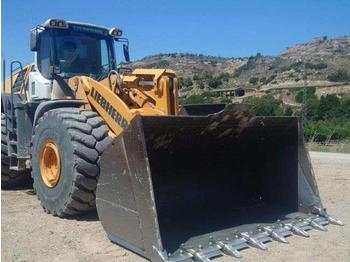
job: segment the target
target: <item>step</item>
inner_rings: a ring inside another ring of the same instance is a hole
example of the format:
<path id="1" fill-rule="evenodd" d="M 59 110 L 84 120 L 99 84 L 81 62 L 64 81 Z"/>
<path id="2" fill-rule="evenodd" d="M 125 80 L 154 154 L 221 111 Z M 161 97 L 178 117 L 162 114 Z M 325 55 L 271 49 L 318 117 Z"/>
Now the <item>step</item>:
<path id="1" fill-rule="evenodd" d="M 10 140 L 9 143 L 11 145 L 17 145 L 18 144 L 17 141 L 13 140 Z"/>

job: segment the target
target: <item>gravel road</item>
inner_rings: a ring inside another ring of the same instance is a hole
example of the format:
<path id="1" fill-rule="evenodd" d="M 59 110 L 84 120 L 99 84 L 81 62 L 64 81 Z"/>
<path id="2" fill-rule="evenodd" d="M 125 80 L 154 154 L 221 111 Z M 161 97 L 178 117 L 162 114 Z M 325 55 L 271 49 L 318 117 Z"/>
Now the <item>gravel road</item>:
<path id="1" fill-rule="evenodd" d="M 8 191 L 2 191 L 1 206 L 2 215 L 1 228 L 2 233 L 1 242 L 2 246 L 1 253 L 2 261 L 119 261 L 132 262 L 145 261 L 136 255 L 108 241 L 95 213 L 76 219 L 61 219 L 44 213 L 37 199 L 32 193 L 31 188 Z M 342 220 L 347 225 L 343 227 L 329 225 L 327 233 L 314 230 L 310 231 L 311 237 L 307 239 L 295 236 L 290 238 L 288 245 L 275 242 L 267 244 L 269 251 L 260 251 L 252 248 L 242 251 L 243 258 L 239 261 L 350 261 L 350 214 L 349 210 L 350 196 L 350 154 L 318 153 L 312 151 L 311 156 L 319 188 L 324 204 L 328 209 L 329 213 Z M 231 258 L 222 257 L 213 261 L 235 261 Z"/>

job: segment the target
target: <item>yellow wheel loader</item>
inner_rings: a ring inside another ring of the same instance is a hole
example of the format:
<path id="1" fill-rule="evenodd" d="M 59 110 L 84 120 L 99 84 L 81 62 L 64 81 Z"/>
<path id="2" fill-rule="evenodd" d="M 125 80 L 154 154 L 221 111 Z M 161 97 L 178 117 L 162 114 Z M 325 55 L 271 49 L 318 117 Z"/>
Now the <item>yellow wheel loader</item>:
<path id="1" fill-rule="evenodd" d="M 122 37 L 122 31 L 117 28 L 109 28 L 57 19 L 50 19 L 31 30 L 30 47 L 35 54 L 35 63 L 24 67 L 17 60 L 10 63 L 10 77 L 4 81 L 2 90 L 1 121 L 2 187 L 16 186 L 31 173 L 34 181 L 33 187 L 45 211 L 59 217 L 81 214 L 97 207 L 98 216 L 110 240 L 152 261 L 210 261 L 218 256 L 241 257 L 240 250 L 250 247 L 266 250 L 265 243 L 271 241 L 287 242 L 287 237 L 293 235 L 308 237 L 308 229 L 326 230 L 327 223 L 342 225 L 342 222 L 328 215 L 321 202 L 314 175 L 304 143 L 302 128 L 296 117 L 256 117 L 249 106 L 241 104 L 221 105 L 199 105 L 179 106 L 178 95 L 179 80 L 170 69 L 134 69 L 118 67 L 114 47 L 121 43 L 126 61 L 129 61 L 128 39 Z"/>

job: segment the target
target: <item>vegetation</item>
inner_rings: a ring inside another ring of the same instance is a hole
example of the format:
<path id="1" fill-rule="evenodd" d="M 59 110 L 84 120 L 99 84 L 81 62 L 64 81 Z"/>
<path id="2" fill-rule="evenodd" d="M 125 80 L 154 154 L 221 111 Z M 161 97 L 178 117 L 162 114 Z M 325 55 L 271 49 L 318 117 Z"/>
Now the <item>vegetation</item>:
<path id="1" fill-rule="evenodd" d="M 261 116 L 281 116 L 286 115 L 284 111 L 282 101 L 280 100 L 275 99 L 272 95 L 267 95 L 260 98 L 256 97 L 252 97 L 244 100 L 244 103 L 252 105 L 254 109 L 256 115 Z"/>
<path id="2" fill-rule="evenodd" d="M 328 75 L 327 79 L 330 81 L 337 82 L 346 81 L 350 81 L 350 75 L 347 71 L 343 70 L 337 70 L 337 71 L 333 73 Z"/>
<path id="3" fill-rule="evenodd" d="M 223 99 L 222 97 L 220 103 L 228 104 L 232 103 L 232 100 L 228 97 L 224 97 Z"/>
<path id="4" fill-rule="evenodd" d="M 228 73 L 221 73 L 218 77 L 218 79 L 224 82 L 228 82 L 230 78 L 230 74 Z"/>
<path id="5" fill-rule="evenodd" d="M 163 60 L 153 63 L 149 64 L 149 67 L 152 68 L 168 68 L 170 64 L 169 63 L 169 62 L 165 60 Z"/>
<path id="6" fill-rule="evenodd" d="M 316 88 L 314 87 L 309 87 L 308 86 L 307 91 L 306 97 L 308 100 L 317 99 L 317 96 L 315 94 Z M 303 102 L 303 94 L 304 94 L 303 90 L 300 90 L 295 97 L 296 102 L 301 103 Z"/>
<path id="7" fill-rule="evenodd" d="M 215 89 L 219 87 L 221 84 L 222 86 L 222 81 L 220 79 L 216 78 L 211 78 L 208 82 L 209 87 L 213 89 Z"/>
<path id="8" fill-rule="evenodd" d="M 350 97 L 346 97 L 340 98 L 333 94 L 321 97 L 317 104 L 312 105 L 313 109 L 308 112 L 307 116 L 307 120 L 304 126 L 305 137 L 310 140 L 311 139 L 316 141 L 341 140 L 350 139 Z"/>
<path id="9" fill-rule="evenodd" d="M 198 57 L 208 59 L 224 59 L 222 60 L 232 59 L 231 57 L 227 57 L 215 56 L 201 54 L 193 53 L 178 53 L 174 52 L 176 53 L 161 53 L 153 55 L 146 56 L 142 59 L 154 58 L 163 57 Z"/>
<path id="10" fill-rule="evenodd" d="M 180 77 L 179 79 L 181 88 L 184 87 L 189 87 L 193 85 L 192 79 L 190 78 L 182 78 Z"/>
<path id="11" fill-rule="evenodd" d="M 310 63 L 309 62 L 305 64 L 305 66 L 307 69 L 311 69 L 320 70 L 325 69 L 329 66 L 325 63 L 318 63 L 316 64 Z"/>
<path id="12" fill-rule="evenodd" d="M 192 79 L 190 78 L 180 78 L 181 87 L 189 87 L 195 85 L 201 89 L 204 89 L 206 85 L 211 89 L 216 89 L 221 87 L 225 82 L 227 83 L 232 76 L 228 73 L 221 73 L 218 75 L 213 75 L 212 73 L 204 71 L 202 74 L 197 74 L 193 75 Z"/>
<path id="13" fill-rule="evenodd" d="M 267 84 L 273 81 L 276 77 L 275 73 L 274 75 L 272 75 L 266 79 L 263 83 L 263 84 Z"/>
<path id="14" fill-rule="evenodd" d="M 254 84 L 252 85 L 258 84 L 256 83 L 260 80 L 259 79 L 258 77 L 252 77 L 249 79 L 249 83 Z"/>
<path id="15" fill-rule="evenodd" d="M 350 139 L 350 97 L 344 97 L 340 98 L 334 94 L 323 96 L 319 99 L 316 97 L 314 88 L 309 88 L 307 94 L 307 116 L 304 125 L 304 134 L 306 139 L 321 142 L 332 140 L 343 140 Z M 301 115 L 303 112 L 293 111 L 290 106 L 284 107 L 281 101 L 274 99 L 272 95 L 267 95 L 261 98 L 251 98 L 245 101 L 245 102 L 254 106 L 256 115 L 275 116 L 282 116 Z M 302 90 L 296 95 L 302 99 Z"/>
<path id="16" fill-rule="evenodd" d="M 210 93 L 206 92 L 205 92 L 199 95 L 192 95 L 181 101 L 180 100 L 181 104 L 209 104 L 214 102 L 214 101 Z"/>
<path id="17" fill-rule="evenodd" d="M 242 72 L 251 70 L 252 69 L 256 67 L 256 62 L 263 57 L 262 56 L 260 53 L 258 53 L 254 56 L 250 56 L 248 59 L 247 63 L 246 63 L 238 68 L 235 72 L 233 76 L 235 77 L 239 77 Z"/>
<path id="18" fill-rule="evenodd" d="M 281 68 L 281 72 L 283 72 L 291 70 L 299 71 L 301 66 L 303 65 L 303 62 L 299 61 L 297 62 L 295 62 L 287 66 L 285 66 Z"/>
<path id="19" fill-rule="evenodd" d="M 333 94 L 331 95 L 321 96 L 320 99 L 315 95 L 315 88 L 308 88 L 306 97 L 307 99 L 307 111 L 306 120 L 303 124 L 304 126 L 304 135 L 307 141 L 324 142 L 332 140 L 342 140 L 340 141 L 350 140 L 350 96 L 339 97 Z M 302 110 L 294 109 L 290 106 L 284 105 L 282 101 L 275 98 L 270 93 L 262 97 L 249 97 L 242 102 L 253 106 L 256 115 L 261 116 L 300 116 L 303 114 Z M 227 97 L 223 98 L 215 98 L 213 94 L 206 92 L 199 95 L 193 95 L 181 100 L 182 104 L 221 103 L 231 103 L 231 99 Z M 302 103 L 303 91 L 299 91 L 296 96 L 296 100 Z"/>

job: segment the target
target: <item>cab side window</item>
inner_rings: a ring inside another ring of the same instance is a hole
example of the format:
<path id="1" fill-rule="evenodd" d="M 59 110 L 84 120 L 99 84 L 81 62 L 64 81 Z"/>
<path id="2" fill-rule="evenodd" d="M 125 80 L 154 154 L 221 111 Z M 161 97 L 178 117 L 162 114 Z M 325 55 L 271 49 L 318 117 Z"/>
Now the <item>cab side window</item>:
<path id="1" fill-rule="evenodd" d="M 38 68 L 41 74 L 46 78 L 48 78 L 49 74 L 49 70 L 51 62 L 51 47 L 50 38 L 48 32 L 42 32 L 40 36 L 40 41 L 39 50 L 37 54 L 37 62 Z"/>

